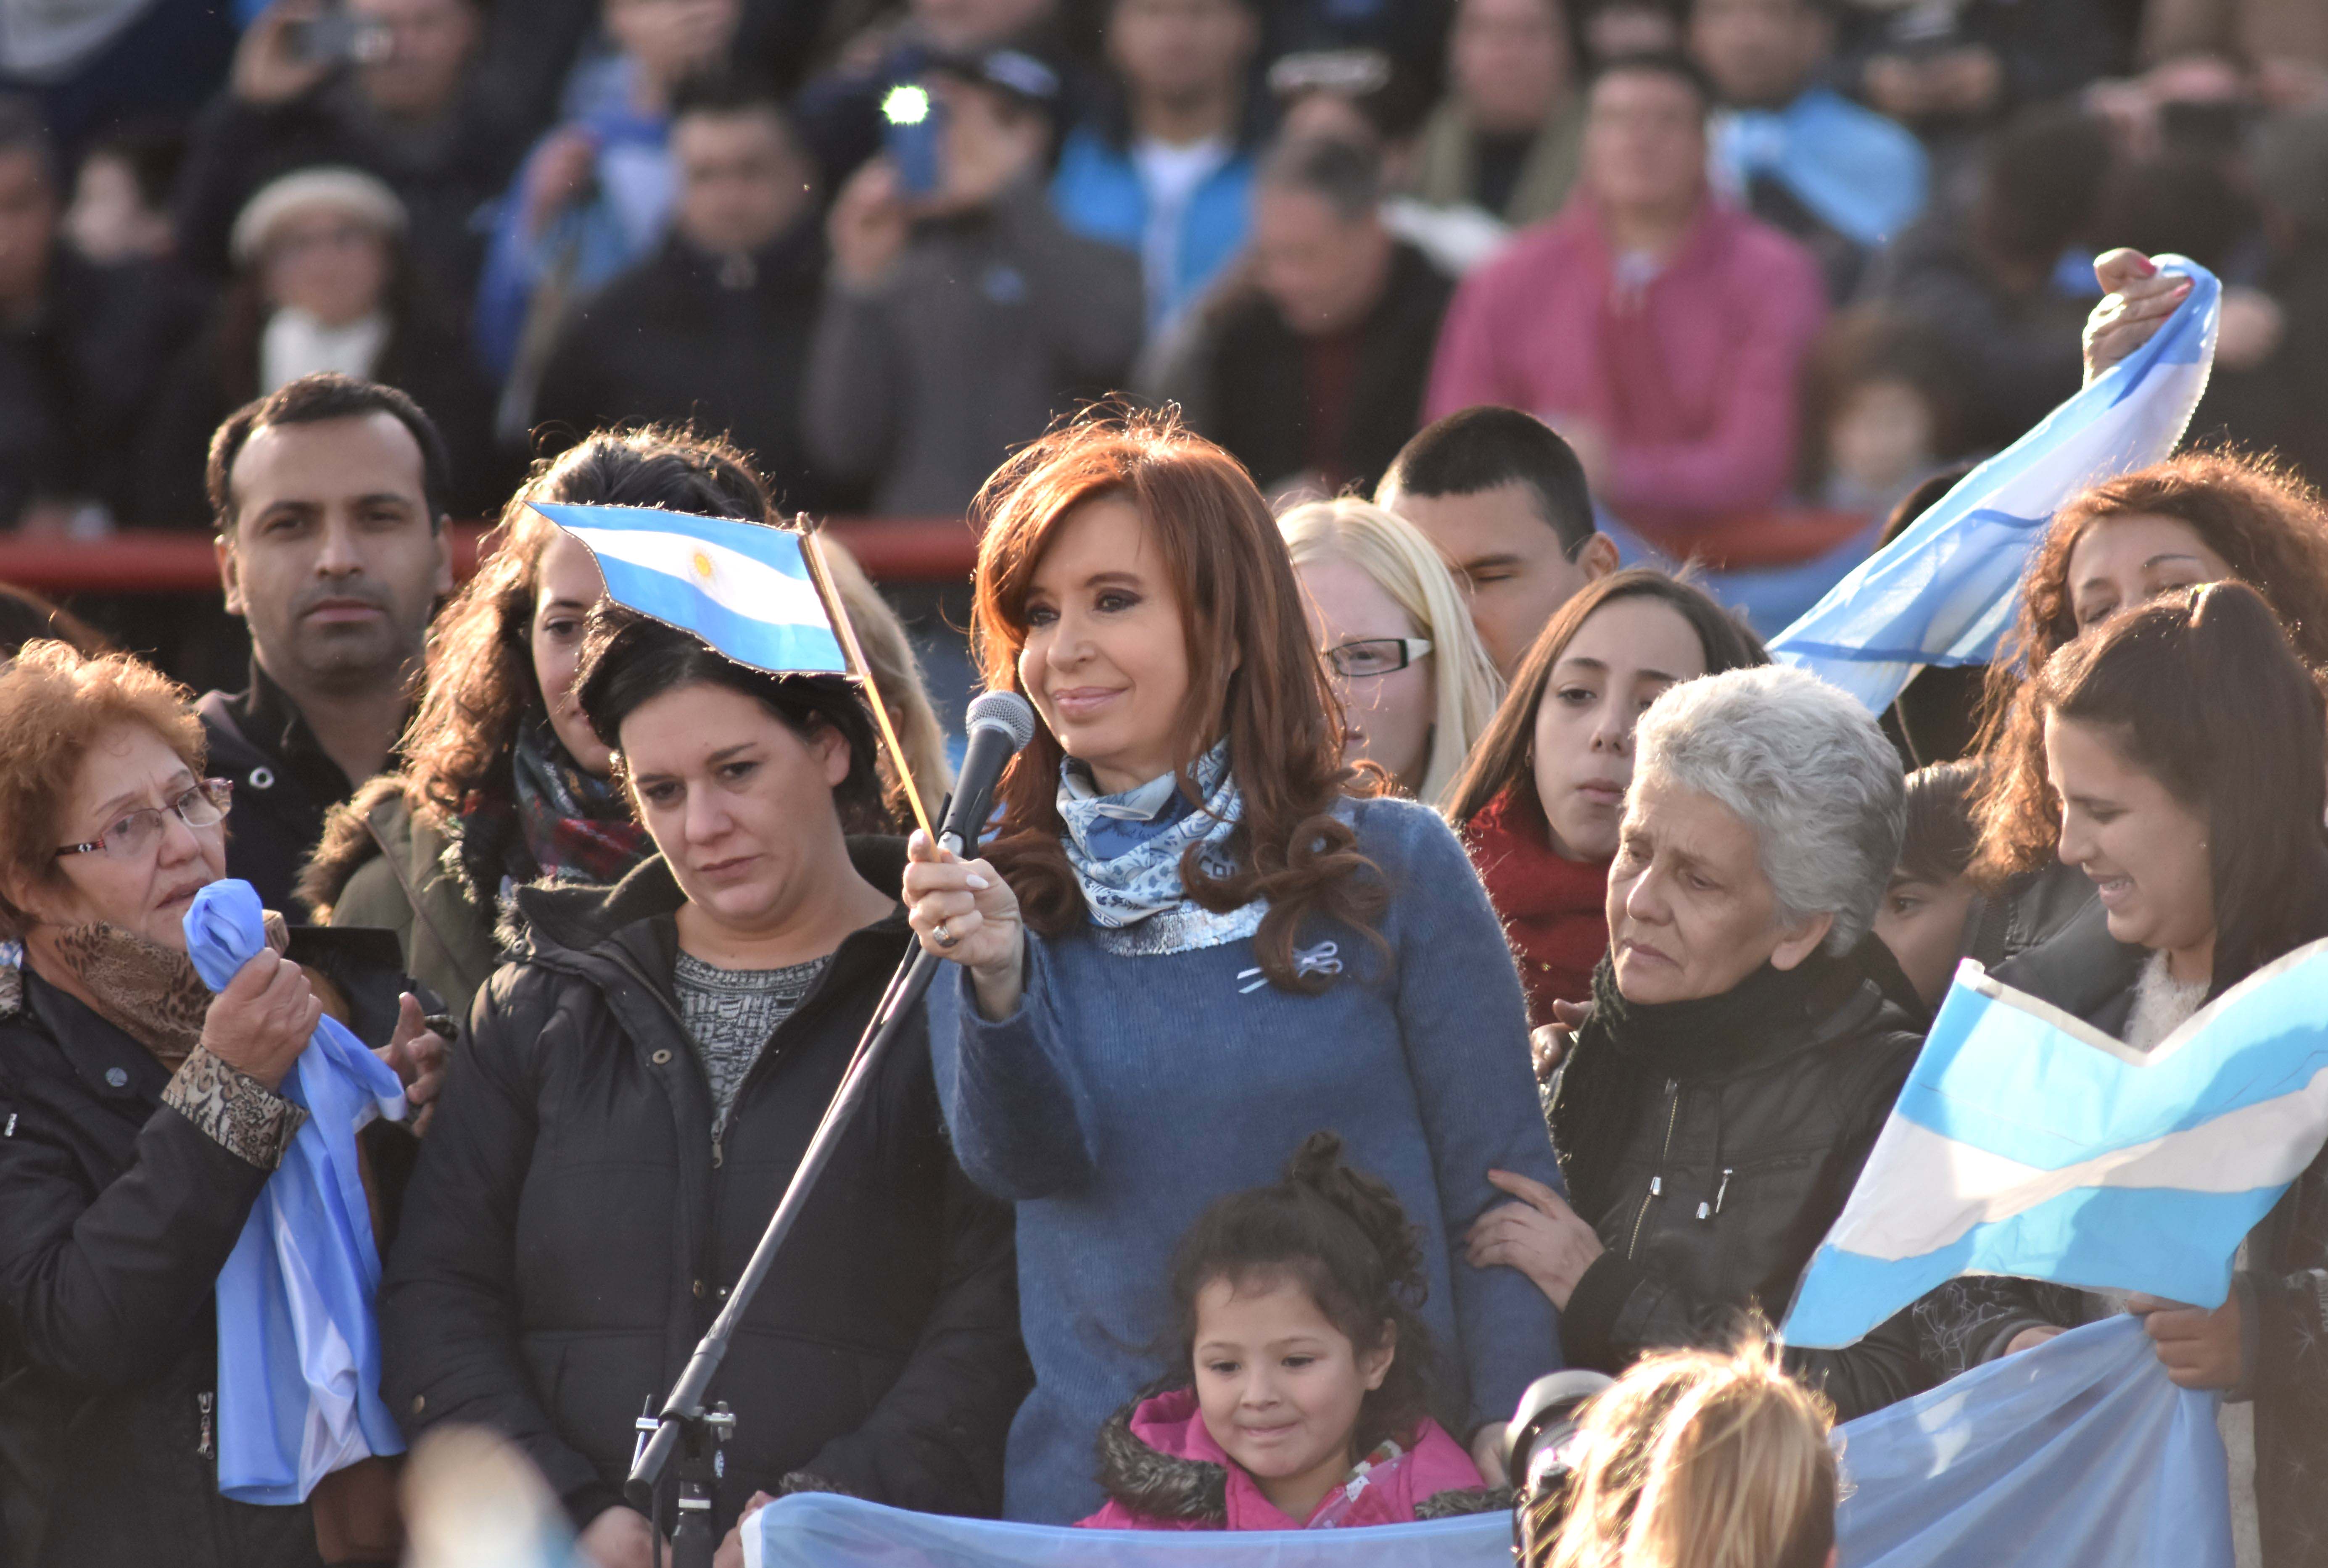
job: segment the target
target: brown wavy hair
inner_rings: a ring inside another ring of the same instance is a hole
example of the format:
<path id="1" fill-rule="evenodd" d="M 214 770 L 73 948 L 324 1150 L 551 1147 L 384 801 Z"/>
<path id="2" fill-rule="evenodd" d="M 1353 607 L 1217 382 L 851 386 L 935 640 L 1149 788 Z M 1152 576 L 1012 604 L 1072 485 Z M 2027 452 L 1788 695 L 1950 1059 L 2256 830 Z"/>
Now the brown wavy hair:
<path id="1" fill-rule="evenodd" d="M 2205 822 L 2217 931 L 2212 990 L 2215 993 L 2317 933 L 2306 929 L 2323 868 L 2323 812 L 2328 812 L 2328 700 L 2263 597 L 2243 583 L 2224 580 L 2122 610 L 2053 658 L 2020 692 L 2015 717 L 2041 734 L 2049 717 L 2079 721 L 2103 730 L 2127 763 L 2156 780 Z M 2058 837 L 2060 803 L 2042 767 L 2015 775 L 1989 800 L 1996 820 L 2016 840 Z"/>
<path id="2" fill-rule="evenodd" d="M 2079 636 L 2068 576 L 2073 549 L 2095 523 L 2119 517 L 2157 514 L 2183 522 L 2230 566 L 2232 578 L 2254 587 L 2278 618 L 2297 657 L 2316 674 L 2328 668 L 2328 513 L 2319 493 L 2275 460 L 2216 449 L 2189 453 L 2090 487 L 2058 511 L 2024 576 L 2019 616 L 1988 667 L 1976 754 L 1992 758 L 1973 797 L 1980 846 L 1970 870 L 1975 882 L 1989 892 L 2044 864 L 2054 850 L 2054 826 L 2031 818 L 2016 803 L 2044 784 L 2042 718 L 2016 699 L 2024 681 L 2042 674 L 2053 655 Z"/>
<path id="3" fill-rule="evenodd" d="M 1180 607 L 1191 679 L 1174 743 L 1182 792 L 1195 800 L 1194 763 L 1225 737 L 1244 807 L 1227 845 L 1238 869 L 1224 878 L 1208 875 L 1193 846 L 1180 866 L 1189 898 L 1220 914 L 1265 897 L 1270 906 L 1253 941 L 1263 973 L 1280 988 L 1313 992 L 1327 980 L 1297 974 L 1291 953 L 1298 932 L 1312 913 L 1340 920 L 1369 934 L 1387 898 L 1376 868 L 1356 850 L 1355 831 L 1334 812 L 1342 798 L 1377 793 L 1379 778 L 1343 765 L 1341 718 L 1310 632 L 1292 567 L 1266 503 L 1244 469 L 1222 448 L 1180 427 L 1176 416 L 1097 409 L 1059 424 L 995 472 L 973 504 L 984 530 L 975 577 L 974 645 L 989 689 L 1025 691 L 1018 663 L 1029 630 L 1025 610 L 1034 574 L 1061 521 L 1087 502 L 1115 497 L 1135 506 L 1166 564 Z M 997 794 L 1004 821 L 987 855 L 1010 883 L 1032 929 L 1054 935 L 1088 917 L 1062 841 L 1065 829 L 1055 804 L 1064 753 L 1055 737 L 1040 725 L 1002 777 Z"/>

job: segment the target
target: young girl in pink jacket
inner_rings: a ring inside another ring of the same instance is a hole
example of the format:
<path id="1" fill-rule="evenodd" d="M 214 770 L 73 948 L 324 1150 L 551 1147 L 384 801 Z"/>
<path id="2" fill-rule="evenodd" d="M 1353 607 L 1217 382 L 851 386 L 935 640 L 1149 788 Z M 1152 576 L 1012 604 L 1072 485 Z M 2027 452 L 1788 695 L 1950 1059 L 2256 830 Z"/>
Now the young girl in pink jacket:
<path id="1" fill-rule="evenodd" d="M 1425 1287 L 1416 1235 L 1387 1184 L 1342 1163 L 1340 1139 L 1322 1131 L 1305 1141 L 1278 1184 L 1233 1194 L 1210 1207 L 1178 1245 L 1169 1286 L 1183 1364 L 1163 1388 L 1121 1411 L 1099 1434 L 1100 1478 L 1111 1501 L 1080 1525 L 1093 1528 L 1286 1530 L 1393 1524 L 1505 1506 L 1506 1497 L 1487 1491 L 1466 1451 L 1426 1413 L 1431 1348 L 1416 1312 Z"/>

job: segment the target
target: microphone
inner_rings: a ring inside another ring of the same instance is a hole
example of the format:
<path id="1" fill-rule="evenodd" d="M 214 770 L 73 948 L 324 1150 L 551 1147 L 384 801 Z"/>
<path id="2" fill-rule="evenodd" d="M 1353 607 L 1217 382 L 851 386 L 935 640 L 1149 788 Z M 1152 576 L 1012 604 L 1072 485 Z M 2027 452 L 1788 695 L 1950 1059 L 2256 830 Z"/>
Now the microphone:
<path id="1" fill-rule="evenodd" d="M 1002 771 L 1012 757 L 1031 740 L 1037 719 L 1026 698 L 1009 690 L 990 690 L 978 697 L 969 707 L 966 717 L 967 746 L 955 789 L 939 828 L 939 843 L 956 853 L 974 856 L 976 844 L 990 813 L 992 793 Z"/>

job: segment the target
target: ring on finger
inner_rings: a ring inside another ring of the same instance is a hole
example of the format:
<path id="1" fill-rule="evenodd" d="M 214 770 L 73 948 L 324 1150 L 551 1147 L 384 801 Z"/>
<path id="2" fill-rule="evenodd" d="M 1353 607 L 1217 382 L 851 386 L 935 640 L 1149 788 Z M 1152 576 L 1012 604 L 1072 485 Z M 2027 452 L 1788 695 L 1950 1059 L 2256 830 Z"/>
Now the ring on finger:
<path id="1" fill-rule="evenodd" d="M 947 922 L 942 919 L 934 925 L 932 933 L 934 938 L 941 947 L 949 949 L 957 944 L 959 938 L 950 934 L 947 929 Z"/>

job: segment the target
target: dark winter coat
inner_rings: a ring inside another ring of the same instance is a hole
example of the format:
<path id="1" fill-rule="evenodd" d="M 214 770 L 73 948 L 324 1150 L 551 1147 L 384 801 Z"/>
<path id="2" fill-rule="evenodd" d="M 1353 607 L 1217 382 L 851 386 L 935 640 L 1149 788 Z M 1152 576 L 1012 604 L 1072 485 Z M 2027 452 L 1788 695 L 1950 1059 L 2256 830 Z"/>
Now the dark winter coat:
<path id="1" fill-rule="evenodd" d="M 251 883 L 267 908 L 279 911 L 295 923 L 308 919 L 309 909 L 296 891 L 300 870 L 323 837 L 327 810 L 351 793 L 351 782 L 321 746 L 293 700 L 253 662 L 249 687 L 241 693 L 207 692 L 196 706 L 206 734 L 208 775 L 228 779 L 235 789 L 228 822 L 227 875 Z"/>
<path id="2" fill-rule="evenodd" d="M 1561 1319 L 1568 1365 L 1618 1374 L 1647 1349 L 1720 1341 L 1733 1333 L 1750 1305 L 1775 1322 L 1783 1315 L 1811 1255 L 1842 1207 L 1921 1046 L 1911 1019 L 1863 961 L 1832 960 L 1794 1014 L 1760 1035 L 1704 1042 L 1716 1065 L 1665 1078 L 1636 1108 L 1628 1131 L 1595 1141 L 1576 1126 L 1568 1078 L 1587 1052 L 1606 1047 L 1591 1021 L 1581 1031 L 1552 1105 L 1553 1131 L 1571 1191 L 1607 1250 L 1585 1270 Z M 1926 1386 L 1911 1324 L 1904 1311 L 1853 1347 L 1835 1351 L 1788 1350 L 1788 1365 L 1825 1391 L 1845 1421 L 1885 1406 Z M 1614 1153 L 1597 1169 L 1573 1150 L 1588 1144 Z"/>
<path id="3" fill-rule="evenodd" d="M 0 1008 L 0 1499 L 16 1568 L 305 1568 L 321 1562 L 308 1507 L 258 1507 L 221 1498 L 216 1476 L 214 1283 L 303 1113 L 199 1049 L 174 1079 L 141 1044 L 27 970 L 19 1009 Z"/>
<path id="4" fill-rule="evenodd" d="M 1320 385 L 1324 344 L 1296 333 L 1269 297 L 1254 289 L 1232 299 L 1208 324 L 1199 406 L 1206 410 L 1206 431 L 1239 459 L 1265 488 L 1314 468 L 1322 470 L 1331 491 L 1352 485 L 1367 493 L 1421 422 L 1422 407 L 1441 319 L 1454 284 L 1413 246 L 1401 242 L 1394 249 L 1382 295 L 1363 322 L 1350 329 L 1340 385 Z"/>
<path id="5" fill-rule="evenodd" d="M 744 1082 L 726 1131 L 715 1142 L 711 1094 L 672 998 L 680 887 L 657 857 L 612 888 L 521 889 L 511 962 L 482 991 L 416 1172 L 381 1293 L 385 1395 L 414 1439 L 439 1422 L 488 1425 L 512 1437 L 543 1472 L 578 1525 L 619 1502 L 643 1404 L 661 1400 L 723 1303 L 796 1166 L 909 937 L 902 910 L 844 938 L 798 1009 L 779 1028 Z M 887 1059 L 738 1332 L 710 1392 L 737 1417 L 715 1510 L 722 1532 L 756 1489 L 836 1488 L 906 1508 L 991 1514 L 999 1505 L 1004 1435 L 1030 1380 L 1019 1338 L 1011 1212 L 969 1185 L 945 1143 L 924 1030 L 912 1026 Z M 852 840 L 859 871 L 877 886 L 896 886 L 904 864 L 898 840 Z"/>
<path id="6" fill-rule="evenodd" d="M 556 446 L 624 423 L 662 423 L 724 433 L 753 457 L 783 510 L 822 510 L 823 499 L 810 480 L 801 429 L 802 393 L 817 312 L 823 258 L 821 229 L 812 211 L 801 226 L 754 257 L 722 259 L 701 253 L 676 234 L 635 268 L 616 277 L 574 313 L 543 375 L 534 416 Z"/>

